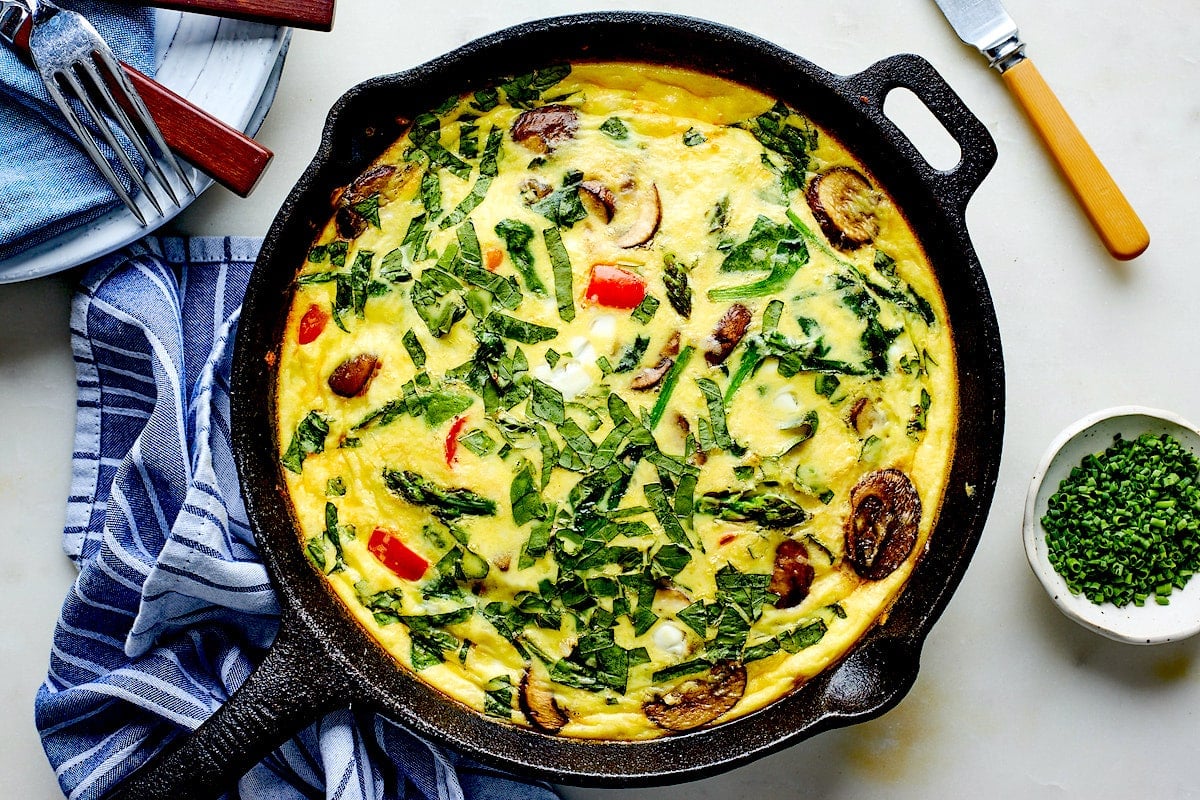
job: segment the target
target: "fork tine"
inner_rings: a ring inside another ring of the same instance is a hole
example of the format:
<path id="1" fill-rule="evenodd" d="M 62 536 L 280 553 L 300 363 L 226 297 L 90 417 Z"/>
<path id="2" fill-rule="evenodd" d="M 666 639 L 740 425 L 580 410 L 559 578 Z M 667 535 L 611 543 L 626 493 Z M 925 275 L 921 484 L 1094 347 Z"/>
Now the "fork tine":
<path id="1" fill-rule="evenodd" d="M 146 226 L 147 222 L 143 213 L 134 202 L 107 160 L 100 151 L 92 134 L 78 118 L 75 110 L 69 103 L 56 81 L 51 80 L 44 82 L 48 92 L 82 145 L 83 149 L 124 204 L 137 219 L 142 226 Z"/>
<path id="2" fill-rule="evenodd" d="M 163 158 L 179 177 L 190 194 L 195 197 L 195 190 L 187 176 L 186 172 L 167 144 L 139 94 L 130 83 L 123 70 L 110 53 L 102 49 L 97 49 L 94 54 L 102 62 L 129 102 L 130 106 L 144 129 L 151 137 Z"/>
<path id="3" fill-rule="evenodd" d="M 150 151 L 141 133 L 133 124 L 108 87 L 96 64 L 92 61 L 85 59 L 77 62 L 77 67 L 88 76 L 105 107 L 106 112 L 126 135 L 140 155 L 148 168 L 154 175 L 176 206 L 181 207 L 177 195 L 157 161 Z"/>
<path id="4" fill-rule="evenodd" d="M 161 217 L 163 213 L 161 205 L 140 172 L 136 169 L 109 127 L 108 123 L 95 106 L 85 88 L 71 69 L 63 69 L 55 75 L 65 82 L 72 90 L 91 118 L 102 137 L 118 158 L 127 173 L 141 192 L 146 195 Z"/>

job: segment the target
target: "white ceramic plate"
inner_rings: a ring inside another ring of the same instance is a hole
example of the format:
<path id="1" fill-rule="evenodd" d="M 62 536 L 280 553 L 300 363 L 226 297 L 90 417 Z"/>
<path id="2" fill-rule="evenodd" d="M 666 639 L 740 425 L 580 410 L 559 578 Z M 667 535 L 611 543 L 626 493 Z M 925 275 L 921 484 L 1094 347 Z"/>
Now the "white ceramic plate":
<path id="1" fill-rule="evenodd" d="M 1028 492 L 1024 515 L 1023 532 L 1025 549 L 1031 567 L 1059 609 L 1072 620 L 1111 639 L 1134 644 L 1154 644 L 1180 640 L 1200 631 L 1200 575 L 1192 577 L 1183 590 L 1172 591 L 1168 605 L 1159 605 L 1150 597 L 1142 607 L 1095 604 L 1082 595 L 1072 595 L 1063 579 L 1049 562 L 1045 531 L 1041 523 L 1049 499 L 1074 467 L 1087 455 L 1104 452 L 1119 432 L 1124 439 L 1134 439 L 1142 433 L 1170 434 L 1194 455 L 1200 456 L 1200 433 L 1195 425 L 1171 412 L 1137 406 L 1124 406 L 1099 411 L 1076 422 L 1061 433 L 1051 444 L 1033 476 Z"/>
<path id="2" fill-rule="evenodd" d="M 156 45 L 159 66 L 156 79 L 214 116 L 251 134 L 257 131 L 272 103 L 291 35 L 291 29 L 199 15 L 160 10 L 156 12 Z M 143 228 L 123 205 L 91 222 L 0 261 L 0 284 L 41 277 L 76 266 L 118 249 L 150 233 L 182 211 L 164 198 L 165 216 L 160 219 L 142 196 L 136 198 L 151 224 Z M 213 183 L 211 179 L 185 166 L 197 196 Z M 183 208 L 195 199 L 180 191 Z"/>

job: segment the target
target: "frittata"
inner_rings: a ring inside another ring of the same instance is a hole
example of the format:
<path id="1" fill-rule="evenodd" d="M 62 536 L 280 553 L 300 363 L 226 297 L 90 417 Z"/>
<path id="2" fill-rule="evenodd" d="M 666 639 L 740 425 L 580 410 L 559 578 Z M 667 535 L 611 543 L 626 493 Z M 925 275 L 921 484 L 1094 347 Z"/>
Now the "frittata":
<path id="1" fill-rule="evenodd" d="M 500 721 L 560 736 L 635 741 L 726 721 L 778 700 L 836 661 L 872 626 L 884 623 L 933 530 L 954 452 L 957 409 L 956 360 L 941 292 L 918 240 L 884 189 L 852 155 L 795 109 L 738 84 L 689 71 L 631 62 L 553 66 L 448 101 L 413 119 L 405 135 L 334 199 L 329 220 L 300 266 L 277 365 L 276 414 L 280 462 L 306 554 L 352 614 L 407 670 L 445 695 Z"/>

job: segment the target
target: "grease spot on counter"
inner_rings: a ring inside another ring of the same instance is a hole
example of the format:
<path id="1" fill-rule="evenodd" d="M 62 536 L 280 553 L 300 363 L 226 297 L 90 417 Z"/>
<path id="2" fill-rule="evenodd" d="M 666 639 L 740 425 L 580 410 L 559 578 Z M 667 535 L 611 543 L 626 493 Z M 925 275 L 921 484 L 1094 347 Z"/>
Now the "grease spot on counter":
<path id="1" fill-rule="evenodd" d="M 1189 654 L 1178 654 L 1156 661 L 1153 665 L 1153 674 L 1160 681 L 1164 683 L 1175 683 L 1183 680 L 1190 675 L 1194 658 Z"/>
<path id="2" fill-rule="evenodd" d="M 937 738 L 940 727 L 934 693 L 919 680 L 908 696 L 895 708 L 882 717 L 855 727 L 854 735 L 846 739 L 846 763 L 853 770 L 882 783 L 897 784 L 907 783 L 933 766 L 930 754 L 935 750 L 928 744 Z"/>

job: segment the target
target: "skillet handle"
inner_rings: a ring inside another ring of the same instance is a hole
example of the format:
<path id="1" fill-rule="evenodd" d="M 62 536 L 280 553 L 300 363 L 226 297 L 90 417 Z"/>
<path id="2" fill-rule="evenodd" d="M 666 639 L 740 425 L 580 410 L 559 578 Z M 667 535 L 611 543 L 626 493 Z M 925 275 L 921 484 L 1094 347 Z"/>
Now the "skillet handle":
<path id="1" fill-rule="evenodd" d="M 941 198 L 952 199 L 960 215 L 964 214 L 967 202 L 996 162 L 997 154 L 995 143 L 986 128 L 928 61 L 914 54 L 900 54 L 879 61 L 857 74 L 844 77 L 845 92 L 860 102 L 865 115 L 883 130 L 888 139 L 909 150 L 909 159 Z M 908 138 L 883 111 L 884 99 L 895 88 L 907 88 L 924 104 L 960 147 L 961 155 L 959 163 L 949 170 L 940 170 L 932 167 L 912 144 Z"/>
<path id="2" fill-rule="evenodd" d="M 284 626 L 260 664 L 223 706 L 191 734 L 183 734 L 125 778 L 105 800 L 202 800 L 215 798 L 232 789 L 238 779 L 279 746 L 326 713 L 349 705 L 353 696 L 343 672 L 338 670 L 311 635 L 291 635 Z"/>

